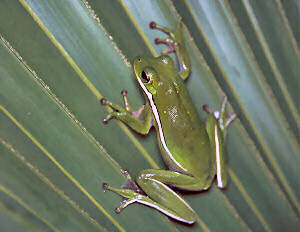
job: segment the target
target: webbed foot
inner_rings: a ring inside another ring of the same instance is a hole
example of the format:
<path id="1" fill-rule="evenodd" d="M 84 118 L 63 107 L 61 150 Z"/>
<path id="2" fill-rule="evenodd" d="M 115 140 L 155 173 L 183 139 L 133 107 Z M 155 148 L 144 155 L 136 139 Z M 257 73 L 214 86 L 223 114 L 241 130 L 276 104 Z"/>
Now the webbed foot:
<path id="1" fill-rule="evenodd" d="M 212 111 L 207 104 L 203 105 L 203 110 L 209 114 L 213 114 L 215 118 L 219 121 L 220 127 L 223 131 L 226 129 L 237 116 L 236 114 L 227 114 L 226 109 L 227 96 L 225 94 L 222 101 L 222 102 L 220 111 Z"/>
<path id="2" fill-rule="evenodd" d="M 105 98 L 101 98 L 100 100 L 100 104 L 103 105 L 108 106 L 112 111 L 101 121 L 104 123 L 108 123 L 108 121 L 114 117 L 119 118 L 126 115 L 131 115 L 136 118 L 139 118 L 141 114 L 144 109 L 144 104 L 139 110 L 135 111 L 132 111 L 132 110 L 127 97 L 127 92 L 126 90 L 122 90 L 121 93 L 124 103 L 124 107 L 122 107 L 116 104 L 109 101 Z"/>

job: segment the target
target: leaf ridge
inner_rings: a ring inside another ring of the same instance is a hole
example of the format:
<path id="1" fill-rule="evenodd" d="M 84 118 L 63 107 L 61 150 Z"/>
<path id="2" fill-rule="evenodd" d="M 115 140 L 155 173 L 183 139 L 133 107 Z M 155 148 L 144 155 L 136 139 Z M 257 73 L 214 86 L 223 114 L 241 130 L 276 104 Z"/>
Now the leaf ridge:
<path id="1" fill-rule="evenodd" d="M 4 186 L 2 185 L 0 185 L 0 191 L 1 191 L 13 199 L 28 211 L 45 224 L 53 230 L 53 231 L 58 232 L 60 231 L 53 225 L 45 219 L 43 218 L 33 209 L 25 202 L 12 192 Z"/>
<path id="2" fill-rule="evenodd" d="M 95 206 L 113 223 L 120 231 L 125 232 L 125 230 L 108 212 L 102 207 L 100 203 L 98 203 L 94 197 L 88 193 L 88 192 L 65 168 L 45 149 L 30 133 L 30 132 L 25 129 L 5 108 L 0 104 L 0 110 L 2 110 L 14 123 L 35 145 L 42 151 L 70 180 L 74 183 L 76 187 L 80 189 Z"/>
<path id="3" fill-rule="evenodd" d="M 54 36 L 38 17 L 24 0 L 20 0 L 20 1 L 24 7 L 29 13 L 45 33 L 56 47 L 59 51 L 66 59 L 83 81 L 95 96 L 99 99 L 103 98 L 102 97 L 101 93 L 95 87 L 77 65 L 76 63 L 67 52 L 63 47 L 56 39 Z M 158 168 L 158 166 L 149 154 L 132 134 L 125 125 L 120 122 L 116 122 L 132 141 L 144 157 L 150 163 L 153 168 Z"/>
<path id="4" fill-rule="evenodd" d="M 57 186 L 49 179 L 36 167 L 31 163 L 16 149 L 10 144 L 4 140 L 0 137 L 0 143 L 1 143 L 8 149 L 23 163 L 34 173 L 47 185 L 52 189 L 59 195 L 69 203 L 72 207 L 86 218 L 92 223 L 101 231 L 107 231 L 103 227 L 73 200 L 68 196 L 64 193 L 64 191 Z"/>

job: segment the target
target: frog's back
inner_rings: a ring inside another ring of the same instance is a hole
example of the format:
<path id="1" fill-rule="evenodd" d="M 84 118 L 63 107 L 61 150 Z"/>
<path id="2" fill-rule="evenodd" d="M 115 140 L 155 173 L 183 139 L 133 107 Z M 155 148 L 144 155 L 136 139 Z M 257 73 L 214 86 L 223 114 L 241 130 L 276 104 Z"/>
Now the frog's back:
<path id="1" fill-rule="evenodd" d="M 209 175 L 213 164 L 210 142 L 206 131 L 203 124 L 199 118 L 195 108 L 192 102 L 184 83 L 179 76 L 175 76 L 173 81 L 168 81 L 166 86 L 157 93 L 157 99 L 164 99 L 164 101 L 153 101 L 157 110 L 158 115 L 154 116 L 156 122 L 156 126 L 158 141 L 161 150 L 164 154 L 165 161 L 170 168 L 177 171 L 191 173 L 196 176 L 203 177 L 205 175 Z M 155 114 L 155 109 L 152 113 Z"/>

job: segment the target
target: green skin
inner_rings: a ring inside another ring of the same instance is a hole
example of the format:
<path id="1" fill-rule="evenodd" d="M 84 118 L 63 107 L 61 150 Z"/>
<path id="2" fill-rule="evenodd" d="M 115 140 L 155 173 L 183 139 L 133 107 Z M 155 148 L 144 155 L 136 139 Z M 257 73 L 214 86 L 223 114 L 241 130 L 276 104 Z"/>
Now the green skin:
<path id="1" fill-rule="evenodd" d="M 150 23 L 150 28 L 161 30 L 170 36 L 165 39 L 155 39 L 156 44 L 163 43 L 169 46 L 159 57 L 138 56 L 134 62 L 134 72 L 138 82 L 145 94 L 147 103 L 139 110 L 133 113 L 127 99 L 127 93 L 124 89 L 122 93 L 126 107 L 121 107 L 103 98 L 101 104 L 108 106 L 114 110 L 102 121 L 106 123 L 112 118 L 118 119 L 140 134 L 147 134 L 152 126 L 156 127 L 157 139 L 164 161 L 170 170 L 160 170 L 150 169 L 142 170 L 136 177 L 136 184 L 131 179 L 128 173 L 123 171 L 127 178 L 126 184 L 119 188 L 114 188 L 103 182 L 103 188 L 110 190 L 126 198 L 114 212 L 118 213 L 129 204 L 136 202 L 150 206 L 179 221 L 191 224 L 196 220 L 195 213 L 191 207 L 177 194 L 169 186 L 186 190 L 197 191 L 208 189 L 217 174 L 218 188 L 225 188 L 227 181 L 227 169 L 224 149 L 225 129 L 235 117 L 235 114 L 227 118 L 225 109 L 226 97 L 224 97 L 220 111 L 212 112 L 205 104 L 204 109 L 208 114 L 205 125 L 199 118 L 186 87 L 184 81 L 190 74 L 190 61 L 184 46 L 181 31 L 181 20 L 174 31 L 167 28 L 158 26 L 155 22 Z M 176 53 L 180 69 L 178 73 L 175 69 L 172 59 L 166 54 L 172 52 Z"/>

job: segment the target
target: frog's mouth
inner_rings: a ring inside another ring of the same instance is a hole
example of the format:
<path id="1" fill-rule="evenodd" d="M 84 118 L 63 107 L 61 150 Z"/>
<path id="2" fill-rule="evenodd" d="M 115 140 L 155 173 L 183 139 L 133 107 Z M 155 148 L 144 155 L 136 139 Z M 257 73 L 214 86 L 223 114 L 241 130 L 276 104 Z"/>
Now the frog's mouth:
<path id="1" fill-rule="evenodd" d="M 141 63 L 142 60 L 140 58 L 136 58 L 135 62 L 134 60 L 133 70 L 136 78 L 139 79 L 140 79 L 140 74 L 141 74 L 140 70 L 136 70 L 138 69 L 136 68 L 138 63 Z"/>

